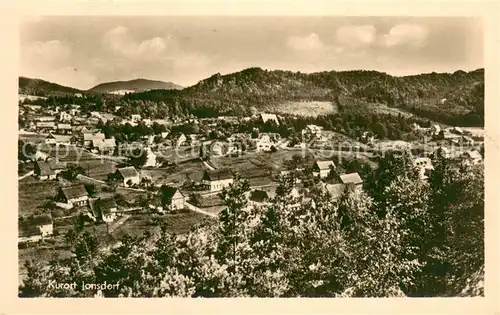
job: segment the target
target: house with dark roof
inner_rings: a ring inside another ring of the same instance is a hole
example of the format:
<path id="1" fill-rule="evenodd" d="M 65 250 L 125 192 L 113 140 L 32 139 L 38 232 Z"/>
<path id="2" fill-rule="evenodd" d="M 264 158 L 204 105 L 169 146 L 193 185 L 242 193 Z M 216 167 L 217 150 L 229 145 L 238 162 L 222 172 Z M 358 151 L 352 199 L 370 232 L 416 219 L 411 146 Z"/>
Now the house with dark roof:
<path id="1" fill-rule="evenodd" d="M 271 199 L 267 191 L 259 189 L 255 189 L 250 192 L 248 198 L 251 203 L 258 204 L 263 204 L 267 202 Z"/>
<path id="2" fill-rule="evenodd" d="M 335 165 L 333 161 L 332 160 L 329 160 L 325 161 L 316 161 L 313 166 L 313 175 L 321 178 L 325 178 L 329 175 L 332 168 L 335 169 Z"/>
<path id="3" fill-rule="evenodd" d="M 77 206 L 84 206 L 88 201 L 89 195 L 83 184 L 78 185 L 68 186 L 64 187 L 60 187 L 59 191 L 56 197 L 56 201 L 57 200 L 68 205 Z"/>
<path id="4" fill-rule="evenodd" d="M 51 236 L 53 233 L 53 221 L 51 215 L 47 214 L 41 214 L 43 215 L 38 215 L 22 220 L 18 220 L 18 242 L 31 242 L 40 240 L 45 237 Z"/>
<path id="5" fill-rule="evenodd" d="M 113 196 L 109 198 L 103 198 L 93 199 L 89 200 L 90 212 L 90 218 L 95 221 L 100 222 L 109 223 L 114 221 L 118 216 L 117 212 L 118 208 L 116 201 Z"/>
<path id="6" fill-rule="evenodd" d="M 117 170 L 115 174 L 119 180 L 121 180 L 125 186 L 129 186 L 140 183 L 140 178 L 139 174 L 136 169 L 132 166 L 131 166 L 126 167 L 117 169 Z"/>
<path id="7" fill-rule="evenodd" d="M 71 124 L 59 123 L 56 127 L 58 135 L 59 134 L 71 134 L 72 132 L 72 128 Z"/>
<path id="8" fill-rule="evenodd" d="M 171 209 L 171 210 L 182 209 L 184 208 L 186 199 L 185 195 L 177 188 L 169 186 L 162 186 L 160 189 L 160 195 L 163 207 L 167 207 Z"/>
<path id="9" fill-rule="evenodd" d="M 34 166 L 34 173 L 37 178 L 41 180 L 51 180 L 56 179 L 57 175 L 56 171 L 53 168 L 50 162 L 46 161 L 35 161 Z"/>
<path id="10" fill-rule="evenodd" d="M 202 179 L 202 183 L 206 186 L 208 190 L 212 192 L 219 191 L 232 184 L 234 180 L 234 177 L 231 171 L 227 169 L 222 169 L 218 170 L 206 170 L 203 175 Z"/>

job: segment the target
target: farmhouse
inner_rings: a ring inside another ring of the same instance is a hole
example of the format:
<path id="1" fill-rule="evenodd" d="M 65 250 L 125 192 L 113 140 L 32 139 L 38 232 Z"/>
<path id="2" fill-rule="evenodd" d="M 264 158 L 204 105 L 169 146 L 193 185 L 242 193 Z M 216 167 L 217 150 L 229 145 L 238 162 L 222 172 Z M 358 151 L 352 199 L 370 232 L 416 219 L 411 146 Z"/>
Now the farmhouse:
<path id="1" fill-rule="evenodd" d="M 45 214 L 40 215 L 27 219 L 18 221 L 19 233 L 19 242 L 31 242 L 40 240 L 45 237 L 49 236 L 53 234 L 53 221 L 51 215 Z"/>
<path id="2" fill-rule="evenodd" d="M 184 134 L 180 134 L 175 141 L 175 146 L 177 147 L 181 146 L 185 141 L 186 143 L 187 138 Z"/>
<path id="3" fill-rule="evenodd" d="M 172 187 L 168 186 L 162 186 L 160 190 L 162 204 L 163 206 L 171 209 L 172 210 L 183 209 L 185 205 L 185 201 L 186 199 L 184 194 L 177 188 Z"/>
<path id="4" fill-rule="evenodd" d="M 347 186 L 354 186 L 357 190 L 362 189 L 363 180 L 357 172 L 353 173 L 345 174 L 339 176 L 342 184 L 344 184 Z"/>
<path id="5" fill-rule="evenodd" d="M 264 123 L 271 122 L 276 123 L 274 124 L 279 125 L 279 122 L 277 117 L 276 114 L 271 114 L 264 113 L 260 114 L 261 121 Z"/>
<path id="6" fill-rule="evenodd" d="M 261 135 L 257 141 L 256 142 L 256 151 L 259 152 L 268 152 L 272 151 L 272 147 L 275 145 L 274 141 L 272 141 L 270 136 L 268 135 Z"/>
<path id="7" fill-rule="evenodd" d="M 57 175 L 50 162 L 40 161 L 36 161 L 34 165 L 34 173 L 37 178 L 41 180 L 51 180 L 56 179 Z"/>
<path id="8" fill-rule="evenodd" d="M 140 121 L 141 119 L 141 115 L 137 114 L 132 114 L 131 116 L 131 120 L 135 122 Z"/>
<path id="9" fill-rule="evenodd" d="M 104 154 L 113 153 L 115 149 L 116 145 L 116 142 L 114 138 L 106 139 L 93 138 L 90 147 L 92 152 L 97 153 Z"/>
<path id="10" fill-rule="evenodd" d="M 114 221 L 117 217 L 117 205 L 115 200 L 112 196 L 111 198 L 95 199 L 89 201 L 90 211 L 90 216 L 92 220 L 99 222 L 109 223 Z"/>
<path id="11" fill-rule="evenodd" d="M 333 161 L 329 160 L 327 161 L 316 161 L 313 166 L 313 174 L 314 176 L 318 176 L 321 178 L 325 178 L 329 175 L 332 168 L 335 169 L 335 165 Z"/>
<path id="12" fill-rule="evenodd" d="M 52 116 L 39 116 L 41 117 L 37 117 L 35 120 L 39 122 L 54 122 L 56 117 Z"/>
<path id="13" fill-rule="evenodd" d="M 155 167 L 157 163 L 157 155 L 148 147 L 146 150 L 147 154 L 147 158 L 146 161 L 144 165 L 144 167 Z"/>
<path id="14" fill-rule="evenodd" d="M 118 179 L 120 179 L 123 183 L 123 185 L 128 186 L 141 183 L 140 182 L 140 178 L 139 174 L 136 169 L 132 166 L 128 166 L 130 167 L 126 167 L 117 169 L 116 173 L 115 173 Z"/>
<path id="15" fill-rule="evenodd" d="M 88 148 L 91 148 L 93 144 L 93 141 L 97 140 L 98 141 L 102 141 L 106 138 L 105 137 L 104 133 L 96 132 L 98 133 L 91 133 L 83 132 L 83 130 L 82 129 L 83 135 L 83 145 Z"/>
<path id="16" fill-rule="evenodd" d="M 60 202 L 68 204 L 66 205 L 71 205 L 82 206 L 86 204 L 89 198 L 88 192 L 82 184 L 64 187 L 60 187 L 59 191 L 55 199 Z"/>
<path id="17" fill-rule="evenodd" d="M 227 187 L 233 183 L 233 175 L 230 170 L 223 169 L 221 170 L 206 170 L 202 178 L 202 182 L 211 192 L 215 191 L 219 191 L 226 187 Z"/>

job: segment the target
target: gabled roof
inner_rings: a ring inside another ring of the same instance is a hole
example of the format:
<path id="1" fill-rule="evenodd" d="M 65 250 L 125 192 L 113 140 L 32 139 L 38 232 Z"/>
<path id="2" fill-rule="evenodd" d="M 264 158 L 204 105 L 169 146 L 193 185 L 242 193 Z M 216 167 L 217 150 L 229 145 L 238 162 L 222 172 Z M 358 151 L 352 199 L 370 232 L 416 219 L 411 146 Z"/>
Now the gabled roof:
<path id="1" fill-rule="evenodd" d="M 332 197 L 332 198 L 336 199 L 342 196 L 343 193 L 345 189 L 345 185 L 343 184 L 326 184 L 325 189 L 329 192 Z"/>
<path id="2" fill-rule="evenodd" d="M 481 153 L 476 150 L 472 150 L 474 151 L 470 151 L 466 152 L 467 157 L 473 159 L 482 159 Z"/>
<path id="3" fill-rule="evenodd" d="M 358 184 L 362 184 L 363 182 L 363 181 L 358 173 L 356 172 L 357 173 L 353 173 L 340 175 L 340 178 L 343 184 L 349 184 L 347 183 Z"/>
<path id="4" fill-rule="evenodd" d="M 65 142 L 71 142 L 71 141 L 73 137 L 74 136 L 68 135 L 55 135 L 55 138 L 56 142 L 60 143 Z"/>
<path id="5" fill-rule="evenodd" d="M 88 196 L 88 193 L 84 186 L 84 185 L 79 184 L 81 185 L 76 185 L 64 187 L 60 187 L 63 194 L 67 200 Z"/>
<path id="6" fill-rule="evenodd" d="M 49 214 L 40 214 L 42 215 L 37 215 L 33 217 L 33 219 L 29 221 L 32 225 L 39 226 L 48 225 L 53 224 L 52 216 Z"/>
<path id="7" fill-rule="evenodd" d="M 329 170 L 331 165 L 332 166 L 335 167 L 335 165 L 333 161 L 329 160 L 330 161 L 316 161 L 315 164 L 318 168 L 320 170 Z"/>
<path id="8" fill-rule="evenodd" d="M 136 169 L 132 166 L 127 166 L 129 167 L 120 168 L 117 170 L 121 175 L 124 179 L 129 178 L 131 178 L 139 176 L 139 174 Z"/>
<path id="9" fill-rule="evenodd" d="M 42 161 L 36 161 L 35 164 L 36 167 L 38 167 L 40 171 L 39 175 L 42 176 L 46 176 L 55 175 L 55 173 L 51 166 L 52 165 L 48 162 Z"/>
<path id="10" fill-rule="evenodd" d="M 218 170 L 206 170 L 203 176 L 203 180 L 213 181 L 231 179 L 233 178 L 233 175 L 230 170 L 226 169 L 222 169 Z"/>
<path id="11" fill-rule="evenodd" d="M 43 122 L 38 122 L 36 123 L 36 127 L 43 128 L 54 128 L 55 126 L 55 122 L 51 121 L 41 121 Z"/>
<path id="12" fill-rule="evenodd" d="M 162 186 L 160 190 L 161 195 L 162 197 L 162 201 L 166 203 L 167 203 L 171 202 L 172 198 L 176 195 L 177 191 L 183 198 L 184 196 L 184 194 L 177 188 L 169 186 Z"/>
<path id="13" fill-rule="evenodd" d="M 94 208 L 96 211 L 102 215 L 105 214 L 109 214 L 113 208 L 117 208 L 117 204 L 114 198 L 115 197 L 109 197 L 111 198 L 97 199 L 94 203 Z"/>

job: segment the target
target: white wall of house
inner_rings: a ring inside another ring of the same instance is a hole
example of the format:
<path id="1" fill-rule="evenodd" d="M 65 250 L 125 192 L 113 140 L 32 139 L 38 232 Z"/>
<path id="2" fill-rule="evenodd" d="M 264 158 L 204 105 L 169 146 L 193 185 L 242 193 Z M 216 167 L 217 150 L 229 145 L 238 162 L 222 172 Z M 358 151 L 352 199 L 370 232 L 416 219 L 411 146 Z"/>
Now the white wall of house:
<path id="1" fill-rule="evenodd" d="M 23 242 L 33 242 L 40 241 L 42 239 L 42 235 L 32 235 L 34 236 L 24 237 L 20 237 L 18 238 L 18 242 L 22 243 Z"/>
<path id="2" fill-rule="evenodd" d="M 48 236 L 53 234 L 53 224 L 48 224 L 44 225 L 38 226 L 39 229 L 42 234 L 42 236 Z"/>
<path id="3" fill-rule="evenodd" d="M 174 198 L 172 199 L 171 204 L 172 209 L 182 209 L 184 208 L 185 198 L 181 196 L 182 197 Z"/>
<path id="4" fill-rule="evenodd" d="M 227 187 L 233 183 L 233 179 L 231 178 L 229 179 L 213 181 L 203 181 L 203 184 L 206 185 L 211 192 L 215 191 L 219 191 Z"/>
<path id="5" fill-rule="evenodd" d="M 110 223 L 114 221 L 115 220 L 117 216 L 115 211 L 111 211 L 111 213 L 105 214 L 102 215 L 102 221 L 106 223 Z"/>
<path id="6" fill-rule="evenodd" d="M 88 200 L 88 196 L 82 196 L 82 197 L 70 199 L 70 200 L 66 203 L 74 205 L 80 205 L 78 206 L 84 205 L 86 204 Z"/>

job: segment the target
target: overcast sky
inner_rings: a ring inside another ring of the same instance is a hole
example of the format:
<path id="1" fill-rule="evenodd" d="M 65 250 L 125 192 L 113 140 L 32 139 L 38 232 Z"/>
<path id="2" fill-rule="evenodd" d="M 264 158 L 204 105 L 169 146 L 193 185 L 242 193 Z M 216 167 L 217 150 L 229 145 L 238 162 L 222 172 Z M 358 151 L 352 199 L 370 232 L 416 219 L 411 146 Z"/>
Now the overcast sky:
<path id="1" fill-rule="evenodd" d="M 185 86 L 192 85 L 217 72 L 224 74 L 255 66 L 267 69 L 278 69 L 307 72 L 356 69 L 377 70 L 396 75 L 402 75 L 429 72 L 452 72 L 460 69 L 468 71 L 483 67 L 483 27 L 480 19 L 452 17 L 441 18 L 429 17 L 407 18 L 369 17 L 194 17 L 72 17 L 36 17 L 26 18 L 21 25 L 20 67 L 21 75 L 38 78 L 81 89 L 88 89 L 102 82 L 143 78 L 169 81 Z"/>

